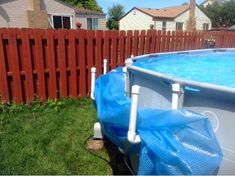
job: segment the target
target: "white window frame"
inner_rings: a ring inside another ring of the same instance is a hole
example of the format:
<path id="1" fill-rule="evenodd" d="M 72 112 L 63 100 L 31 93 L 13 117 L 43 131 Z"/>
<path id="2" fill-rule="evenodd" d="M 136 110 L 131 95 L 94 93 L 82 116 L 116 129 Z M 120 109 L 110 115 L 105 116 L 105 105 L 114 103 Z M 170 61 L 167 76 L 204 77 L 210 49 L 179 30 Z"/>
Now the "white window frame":
<path id="1" fill-rule="evenodd" d="M 89 29 L 90 30 L 99 30 L 99 18 L 95 17 L 87 17 L 86 20 L 87 23 L 88 21 L 88 19 L 92 19 L 92 29 Z M 97 29 L 93 29 L 93 19 L 97 19 L 97 23 L 98 23 Z M 87 30 L 88 30 L 88 22 L 86 26 Z"/>
<path id="2" fill-rule="evenodd" d="M 54 26 L 54 21 L 53 16 L 69 17 L 70 19 L 70 29 L 73 29 L 73 16 L 72 15 L 64 14 L 59 14 L 61 13 L 56 14 L 58 13 L 55 13 L 51 14 L 51 16 L 52 28 L 55 29 Z M 62 24 L 63 24 L 63 17 L 62 19 Z M 64 29 L 63 26 L 63 25 L 62 25 L 62 29 Z"/>
<path id="3" fill-rule="evenodd" d="M 175 30 L 178 31 L 183 31 L 184 29 L 184 23 L 182 22 L 176 22 L 176 26 Z M 177 24 L 182 24 L 182 29 L 180 30 L 177 29 Z"/>
<path id="4" fill-rule="evenodd" d="M 167 31 L 167 21 L 162 21 L 162 31 Z M 165 27 L 164 28 L 163 23 L 165 23 Z"/>
<path id="5" fill-rule="evenodd" d="M 205 31 L 210 29 L 210 23 L 203 23 L 202 26 L 202 30 Z M 204 29 L 204 25 L 208 25 L 208 29 Z"/>

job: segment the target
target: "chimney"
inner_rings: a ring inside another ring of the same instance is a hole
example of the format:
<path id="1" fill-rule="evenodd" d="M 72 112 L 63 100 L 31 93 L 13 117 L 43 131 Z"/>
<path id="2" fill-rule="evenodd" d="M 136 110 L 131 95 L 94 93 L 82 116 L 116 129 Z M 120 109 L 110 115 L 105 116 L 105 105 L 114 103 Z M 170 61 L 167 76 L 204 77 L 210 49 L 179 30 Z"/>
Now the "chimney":
<path id="1" fill-rule="evenodd" d="M 190 10 L 190 17 L 191 19 L 195 19 L 195 7 L 196 5 L 195 0 L 190 0 L 190 8 L 189 6 Z"/>
<path id="2" fill-rule="evenodd" d="M 31 28 L 49 28 L 50 26 L 48 20 L 48 16 L 47 11 L 43 10 L 42 11 L 41 4 L 41 0 L 30 0 L 32 5 L 32 10 L 27 10 L 27 17 L 28 27 Z"/>
<path id="3" fill-rule="evenodd" d="M 33 11 L 40 11 L 41 9 L 41 5 L 40 0 L 32 0 L 33 6 Z"/>
<path id="4" fill-rule="evenodd" d="M 196 30 L 196 25 L 195 12 L 196 4 L 195 0 L 190 0 L 189 11 L 190 9 L 189 18 L 188 24 L 187 26 L 187 30 L 192 31 Z"/>

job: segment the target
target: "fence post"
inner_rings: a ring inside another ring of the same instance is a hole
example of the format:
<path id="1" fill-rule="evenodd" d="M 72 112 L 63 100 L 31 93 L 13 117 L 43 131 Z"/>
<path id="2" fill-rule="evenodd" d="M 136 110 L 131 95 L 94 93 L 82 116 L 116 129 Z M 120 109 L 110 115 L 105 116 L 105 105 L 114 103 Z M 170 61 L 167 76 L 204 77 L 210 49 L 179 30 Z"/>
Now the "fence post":
<path id="1" fill-rule="evenodd" d="M 3 34 L 5 31 L 4 29 L 0 29 L 0 77 L 1 83 L 0 87 L 1 101 L 8 102 L 10 102 L 10 97 L 8 83 L 7 71 L 6 62 L 4 58 L 5 58 L 4 53 L 4 49 Z"/>

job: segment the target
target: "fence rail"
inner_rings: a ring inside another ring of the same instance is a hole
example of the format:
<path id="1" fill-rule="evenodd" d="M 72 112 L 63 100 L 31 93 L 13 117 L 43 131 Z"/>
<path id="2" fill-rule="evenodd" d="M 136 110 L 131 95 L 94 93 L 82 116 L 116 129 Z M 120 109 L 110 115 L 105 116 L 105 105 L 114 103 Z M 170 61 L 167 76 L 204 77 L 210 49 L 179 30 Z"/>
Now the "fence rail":
<path id="1" fill-rule="evenodd" d="M 54 30 L 50 29 L 46 30 L 38 29 L 0 29 L 0 100 L 4 102 L 9 102 L 13 101 L 17 103 L 25 102 L 30 103 L 35 99 L 35 95 L 39 96 L 40 100 L 44 101 L 49 98 L 54 99 L 65 97 L 71 97 L 76 98 L 80 96 L 87 96 L 90 91 L 90 70 L 94 65 L 97 69 L 97 77 L 103 72 L 103 58 L 107 59 L 108 71 L 124 64 L 125 59 L 133 56 L 151 53 L 197 49 L 202 49 L 204 46 L 204 38 L 213 38 L 216 42 L 216 47 L 235 47 L 235 33 L 229 32 L 165 32 L 152 30 L 144 31 L 97 31 L 75 30 Z"/>

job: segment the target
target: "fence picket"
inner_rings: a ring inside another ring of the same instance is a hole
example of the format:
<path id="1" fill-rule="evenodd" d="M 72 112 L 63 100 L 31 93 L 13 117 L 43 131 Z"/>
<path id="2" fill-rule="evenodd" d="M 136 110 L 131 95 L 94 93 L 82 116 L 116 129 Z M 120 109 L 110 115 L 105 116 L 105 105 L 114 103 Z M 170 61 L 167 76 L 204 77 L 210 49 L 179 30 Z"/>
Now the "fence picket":
<path id="1" fill-rule="evenodd" d="M 78 94 L 77 85 L 77 69 L 76 52 L 76 31 L 72 30 L 69 33 L 69 55 L 70 63 L 69 61 L 70 65 L 69 63 L 70 75 L 71 79 L 70 80 L 70 89 L 69 93 L 73 98 L 77 98 L 77 92 Z"/>
<path id="2" fill-rule="evenodd" d="M 165 51 L 168 52 L 170 51 L 170 43 L 171 37 L 171 33 L 169 30 L 167 33 L 166 42 L 166 46 Z"/>
<path id="3" fill-rule="evenodd" d="M 171 44 L 170 51 L 175 51 L 175 31 L 173 31 L 171 37 Z"/>
<path id="4" fill-rule="evenodd" d="M 126 58 L 130 58 L 132 53 L 132 31 L 130 30 L 128 31 L 127 32 L 127 39 L 126 46 L 127 44 L 126 49 Z"/>
<path id="5" fill-rule="evenodd" d="M 162 37 L 161 48 L 161 52 L 165 52 L 166 38 L 167 40 L 166 35 L 166 31 L 163 31 L 162 33 Z"/>
<path id="6" fill-rule="evenodd" d="M 65 31 L 63 30 L 58 30 L 58 45 L 59 51 L 58 49 L 59 63 L 60 80 L 60 96 L 63 97 L 67 97 L 68 93 L 67 86 L 67 73 L 66 69 L 67 65 L 66 61 L 66 57 L 65 40 Z"/>
<path id="7" fill-rule="evenodd" d="M 56 71 L 55 54 L 55 41 L 54 43 L 55 37 L 54 39 L 55 34 L 53 30 L 47 30 L 46 36 L 47 38 L 48 49 L 49 67 L 49 88 L 48 92 L 49 94 L 49 98 L 53 100 L 57 99 L 57 92 L 58 94 L 57 85 Z"/>
<path id="8" fill-rule="evenodd" d="M 16 103 L 20 103 L 23 102 L 22 87 L 21 77 L 20 72 L 20 65 L 18 56 L 16 32 L 14 28 L 13 30 L 10 29 L 7 30 L 7 35 L 9 39 L 9 56 L 8 60 L 12 69 L 13 83 L 12 87 L 13 95 L 13 99 Z"/>
<path id="9" fill-rule="evenodd" d="M 84 97 L 86 96 L 88 92 L 87 93 L 86 78 L 86 71 L 85 54 L 85 35 L 86 35 L 85 31 L 81 30 L 80 32 L 79 30 L 78 37 L 79 43 L 78 50 L 79 48 L 78 55 L 79 71 L 79 94 Z M 101 70 L 101 65 L 97 65 L 99 66 L 99 70 Z"/>
<path id="10" fill-rule="evenodd" d="M 49 98 L 54 99 L 70 96 L 74 98 L 78 96 L 87 96 L 90 90 L 90 70 L 92 66 L 97 66 L 97 77 L 102 73 L 103 59 L 108 59 L 108 71 L 124 64 L 125 59 L 129 58 L 132 54 L 135 56 L 147 53 L 173 51 L 195 49 L 200 49 L 204 48 L 204 39 L 212 37 L 216 39 L 216 47 L 234 47 L 235 34 L 228 32 L 181 32 L 170 32 L 151 30 L 147 31 L 105 31 L 67 30 L 61 30 L 23 29 L 0 29 L 0 77 L 1 81 L 0 88 L 0 101 L 9 102 L 13 100 L 18 103 L 24 102 L 29 103 L 34 100 L 34 94 L 39 95 L 40 100 L 44 101 Z"/>
<path id="11" fill-rule="evenodd" d="M 110 71 L 111 69 L 111 64 L 110 49 L 110 43 L 111 31 L 107 31 L 106 33 L 105 31 L 104 38 L 104 59 L 107 59 L 108 65 L 107 71 Z"/>
<path id="12" fill-rule="evenodd" d="M 22 50 L 23 54 L 23 58 L 25 59 L 25 76 L 26 84 L 25 89 L 26 103 L 29 103 L 33 101 L 34 99 L 34 94 L 33 71 L 31 57 L 30 45 L 29 36 L 28 30 L 22 30 L 20 34 L 22 37 L 22 44 L 24 49 Z"/>
<path id="13" fill-rule="evenodd" d="M 156 43 L 156 31 L 155 30 L 151 30 L 151 37 L 150 48 L 150 52 L 148 53 L 155 53 Z"/>
<path id="14" fill-rule="evenodd" d="M 187 31 L 184 31 L 183 34 L 183 49 L 181 50 L 187 50 Z"/>
<path id="15" fill-rule="evenodd" d="M 145 48 L 144 50 L 145 46 L 145 30 L 142 30 L 140 36 L 140 47 L 139 54 L 142 55 L 143 55 L 145 51 L 144 52 Z"/>
<path id="16" fill-rule="evenodd" d="M 10 102 L 11 99 L 10 98 L 8 85 L 8 81 L 7 70 L 6 63 L 5 59 L 6 59 L 4 55 L 5 51 L 4 53 L 4 48 L 3 37 L 2 35 L 4 34 L 6 30 L 4 29 L 0 29 L 0 78 L 1 82 L 0 89 L 1 90 L 0 93 L 0 100 L 4 102 Z"/>
<path id="17" fill-rule="evenodd" d="M 140 31 L 136 30 L 134 32 L 134 38 L 133 51 L 133 55 L 136 56 L 138 55 L 139 45 L 139 32 Z"/>
<path id="18" fill-rule="evenodd" d="M 103 31 L 99 31 L 101 30 L 97 31 L 96 36 L 96 60 L 97 72 L 97 76 L 101 75 L 102 73 L 103 60 L 102 49 L 102 45 Z"/>
<path id="19" fill-rule="evenodd" d="M 161 30 L 157 31 L 157 38 L 156 43 L 157 41 L 156 48 L 156 52 L 160 52 L 161 46 L 161 40 L 162 36 L 161 35 L 161 31 L 159 31 Z"/>
<path id="20" fill-rule="evenodd" d="M 150 53 L 150 49 L 151 35 L 151 30 L 148 30 L 147 32 L 146 41 L 145 50 L 145 54 L 146 54 Z"/>
<path id="21" fill-rule="evenodd" d="M 125 61 L 125 35 L 126 35 L 125 31 L 120 31 L 119 42 L 120 56 L 120 60 L 123 65 Z"/>
<path id="22" fill-rule="evenodd" d="M 112 59 L 113 63 L 112 61 L 113 65 L 112 63 L 112 69 L 116 68 L 119 64 L 117 58 L 117 32 L 116 31 L 112 31 Z"/>

